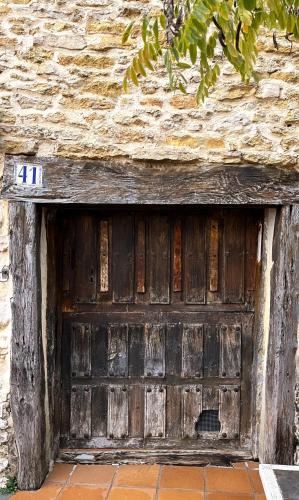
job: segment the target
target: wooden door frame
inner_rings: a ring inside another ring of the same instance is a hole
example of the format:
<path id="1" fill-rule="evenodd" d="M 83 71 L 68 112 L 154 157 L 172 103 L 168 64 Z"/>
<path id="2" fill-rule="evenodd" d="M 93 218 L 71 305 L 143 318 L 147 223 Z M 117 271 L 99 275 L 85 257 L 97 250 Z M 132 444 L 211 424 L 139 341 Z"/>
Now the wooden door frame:
<path id="1" fill-rule="evenodd" d="M 55 222 L 51 217 L 56 208 L 50 204 L 57 202 L 57 196 L 46 200 L 35 191 L 29 190 L 20 194 L 15 186 L 10 188 L 6 185 L 5 197 L 16 201 L 10 204 L 10 247 L 13 288 L 12 311 L 11 384 L 11 405 L 18 456 L 18 484 L 21 489 L 35 489 L 39 487 L 47 474 L 51 460 L 55 457 L 58 448 L 59 422 L 57 415 L 56 392 L 59 396 L 60 372 L 59 362 L 55 358 L 56 343 L 55 336 L 57 316 L 55 309 L 56 288 L 53 277 L 55 272 L 51 258 L 55 244 L 52 238 Z M 255 328 L 256 346 L 253 364 L 253 382 L 256 404 L 253 412 L 256 419 L 253 428 L 254 444 L 253 453 L 261 462 L 280 463 L 293 463 L 295 405 L 294 396 L 296 372 L 295 359 L 297 344 L 299 269 L 299 205 L 292 205 L 298 197 L 299 186 L 292 187 L 292 182 L 297 182 L 296 178 L 280 177 L 286 181 L 278 193 L 279 179 L 275 177 L 275 188 L 267 188 L 263 185 L 259 192 L 251 181 L 253 194 L 251 198 L 247 180 L 235 202 L 250 204 L 276 205 L 277 209 L 266 208 L 260 272 L 261 287 Z M 202 196 L 203 186 L 194 194 L 185 193 L 178 203 L 207 204 L 207 195 Z M 232 204 L 231 186 L 228 182 L 222 203 Z M 167 204 L 164 191 L 160 189 L 160 198 L 154 201 L 160 204 Z M 148 198 L 143 199 L 141 191 L 137 203 L 150 205 L 152 201 Z M 59 194 L 60 203 L 67 203 L 69 199 L 62 190 Z M 40 201 L 47 201 L 47 222 Z M 48 261 L 47 273 L 41 266 L 41 249 L 43 262 Z M 88 191 L 83 200 L 70 200 L 88 204 Z M 211 203 L 221 202 L 215 196 L 209 199 Z M 206 189 L 210 194 L 209 182 L 206 177 Z M 213 178 L 212 185 L 214 195 L 216 183 Z M 139 181 L 148 182 L 148 175 Z M 126 181 L 120 175 L 119 184 Z M 218 171 L 219 181 L 224 179 Z M 107 203 L 111 202 L 111 197 L 107 195 Z M 105 196 L 105 188 L 102 195 L 102 203 Z M 265 322 L 265 310 L 269 319 Z M 233 180 L 238 184 L 240 177 Z M 5 173 L 7 179 L 12 173 Z M 122 203 L 128 203 L 126 196 Z"/>

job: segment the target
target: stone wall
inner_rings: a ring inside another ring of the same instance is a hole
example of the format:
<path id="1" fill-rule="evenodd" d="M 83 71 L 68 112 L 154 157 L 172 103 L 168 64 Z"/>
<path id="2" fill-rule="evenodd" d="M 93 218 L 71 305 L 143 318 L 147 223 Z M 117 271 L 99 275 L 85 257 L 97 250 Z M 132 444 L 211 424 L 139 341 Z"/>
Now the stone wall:
<path id="1" fill-rule="evenodd" d="M 223 61 L 221 81 L 203 105 L 197 106 L 193 95 L 198 79 L 196 72 L 191 73 L 190 95 L 169 92 L 166 77 L 162 69 L 142 82 L 140 87 L 123 94 L 121 88 L 122 75 L 137 46 L 138 27 L 134 28 L 132 40 L 122 47 L 121 34 L 128 23 L 150 9 L 160 7 L 159 0 L 74 0 L 66 1 L 1 0 L 0 5 L 0 107 L 2 150 L 7 153 L 96 159 L 129 156 L 136 159 L 167 159 L 175 161 L 193 161 L 197 163 L 237 163 L 247 162 L 280 165 L 287 168 L 298 168 L 299 143 L 298 138 L 299 111 L 298 107 L 299 91 L 298 44 L 292 47 L 283 37 L 279 38 L 279 50 L 274 49 L 271 34 L 261 34 L 259 43 L 261 51 L 257 64 L 260 82 L 244 86 L 230 66 Z M 5 467 L 10 426 L 9 409 L 9 358 L 10 310 L 9 306 L 10 284 L 0 284 L 0 440 L 1 444 L 0 471 Z M 0 265 L 8 263 L 7 236 L 7 206 L 2 204 L 0 219 Z"/>
<path id="2" fill-rule="evenodd" d="M 3 145 L 6 152 L 31 154 L 97 158 L 129 155 L 136 158 L 193 160 L 215 162 L 260 162 L 268 164 L 295 165 L 299 150 L 296 132 L 299 121 L 298 107 L 299 87 L 298 48 L 294 45 L 290 55 L 291 45 L 283 38 L 279 38 L 280 50 L 274 49 L 271 34 L 261 36 L 260 47 L 263 51 L 256 65 L 261 79 L 259 84 L 242 85 L 239 78 L 228 64 L 224 64 L 222 80 L 202 107 L 198 108 L 192 95 L 174 94 L 168 91 L 166 79 L 162 72 L 143 81 L 139 89 L 133 89 L 125 96 L 121 90 L 121 82 L 124 71 L 136 47 L 136 25 L 135 38 L 125 48 L 121 46 L 121 35 L 125 26 L 151 7 L 160 5 L 159 1 L 86 0 L 62 1 L 2 0 L 0 11 L 2 22 L 0 37 L 1 55 L 0 66 L 2 71 L 0 85 Z M 198 77 L 195 72 L 190 90 L 194 90 Z"/>

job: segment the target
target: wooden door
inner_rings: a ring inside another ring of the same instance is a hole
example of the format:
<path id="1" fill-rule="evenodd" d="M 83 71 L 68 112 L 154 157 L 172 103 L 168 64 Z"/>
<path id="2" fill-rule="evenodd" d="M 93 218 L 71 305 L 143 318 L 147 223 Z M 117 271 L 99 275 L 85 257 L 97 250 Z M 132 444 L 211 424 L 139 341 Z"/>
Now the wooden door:
<path id="1" fill-rule="evenodd" d="M 62 316 L 63 322 L 62 361 L 63 397 L 61 427 L 61 443 L 63 447 L 124 448 L 202 448 L 249 449 L 251 434 L 251 387 L 252 339 L 259 216 L 259 210 L 202 208 L 189 210 L 107 211 L 73 212 L 64 217 L 62 230 L 63 246 L 62 288 L 63 292 Z"/>

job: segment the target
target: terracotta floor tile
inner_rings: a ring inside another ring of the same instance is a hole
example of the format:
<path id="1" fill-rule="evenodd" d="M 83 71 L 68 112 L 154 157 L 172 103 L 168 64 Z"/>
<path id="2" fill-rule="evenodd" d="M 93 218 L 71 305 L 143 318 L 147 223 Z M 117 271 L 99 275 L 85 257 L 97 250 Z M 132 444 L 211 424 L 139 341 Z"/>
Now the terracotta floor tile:
<path id="1" fill-rule="evenodd" d="M 204 473 L 202 468 L 195 467 L 166 466 L 162 470 L 160 484 L 160 488 L 172 488 L 185 489 L 204 490 Z"/>
<path id="2" fill-rule="evenodd" d="M 62 483 L 66 482 L 70 474 L 74 467 L 74 465 L 72 464 L 55 464 L 54 468 L 49 474 L 47 478 L 47 481 L 53 482 L 57 482 Z"/>
<path id="3" fill-rule="evenodd" d="M 105 500 L 107 493 L 107 488 L 102 488 L 94 486 L 95 487 L 85 486 L 69 486 L 64 489 L 61 493 L 58 498 L 60 500 L 75 500 L 79 499 L 86 500 Z"/>
<path id="4" fill-rule="evenodd" d="M 247 465 L 249 469 L 259 469 L 259 462 L 249 461 L 247 461 Z"/>
<path id="5" fill-rule="evenodd" d="M 246 469 L 246 462 L 237 462 L 232 464 L 234 469 Z"/>
<path id="6" fill-rule="evenodd" d="M 113 487 L 108 497 L 108 500 L 154 500 L 155 496 L 155 490 L 153 489 L 136 489 L 117 487 Z"/>
<path id="7" fill-rule="evenodd" d="M 229 468 L 213 467 L 209 467 L 206 469 L 207 479 L 207 489 L 209 492 L 220 491 L 218 492 L 241 493 L 253 493 L 253 489 L 250 482 L 248 472 L 245 470 Z"/>
<path id="8" fill-rule="evenodd" d="M 260 480 L 260 475 L 258 470 L 250 470 L 249 473 L 251 479 L 253 484 L 254 491 L 257 493 L 265 494 L 264 493 L 264 491 L 261 479 Z"/>
<path id="9" fill-rule="evenodd" d="M 122 465 L 119 469 L 116 476 L 114 484 L 118 486 L 129 486 L 155 488 L 157 483 L 160 467 L 157 465 Z"/>
<path id="10" fill-rule="evenodd" d="M 254 495 L 246 494 L 241 494 L 223 493 L 209 493 L 208 496 L 208 500 L 252 500 L 254 499 Z"/>
<path id="11" fill-rule="evenodd" d="M 90 484 L 109 485 L 115 473 L 117 467 L 110 465 L 78 465 L 75 470 L 71 477 L 71 484 Z"/>
<path id="12" fill-rule="evenodd" d="M 26 491 L 19 492 L 11 497 L 14 500 L 55 500 L 57 497 L 62 488 L 62 484 L 57 485 L 59 484 L 54 485 L 53 482 L 50 486 L 50 484 L 42 486 L 40 490 L 29 492 L 24 492 Z"/>
<path id="13" fill-rule="evenodd" d="M 158 500 L 204 500 L 204 494 L 203 492 L 186 490 L 182 489 L 169 489 L 167 490 L 161 490 L 159 491 Z"/>

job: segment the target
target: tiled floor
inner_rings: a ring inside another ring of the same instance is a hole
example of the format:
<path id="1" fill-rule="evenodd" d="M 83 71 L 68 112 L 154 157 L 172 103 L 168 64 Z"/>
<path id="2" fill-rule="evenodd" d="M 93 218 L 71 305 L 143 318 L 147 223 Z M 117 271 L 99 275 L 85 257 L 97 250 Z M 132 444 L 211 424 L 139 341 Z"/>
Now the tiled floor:
<path id="1" fill-rule="evenodd" d="M 74 500 L 78 499 L 87 500 L 98 500 L 102 499 L 117 500 L 252 500 L 265 500 L 257 464 L 253 462 L 237 463 L 233 468 L 215 467 L 192 467 L 148 465 L 80 465 L 56 464 L 53 471 L 49 475 L 41 489 L 35 492 L 18 492 L 11 499 L 16 500 Z"/>

